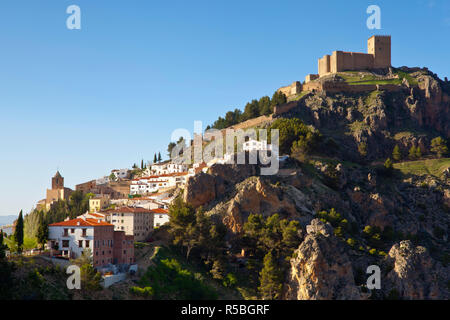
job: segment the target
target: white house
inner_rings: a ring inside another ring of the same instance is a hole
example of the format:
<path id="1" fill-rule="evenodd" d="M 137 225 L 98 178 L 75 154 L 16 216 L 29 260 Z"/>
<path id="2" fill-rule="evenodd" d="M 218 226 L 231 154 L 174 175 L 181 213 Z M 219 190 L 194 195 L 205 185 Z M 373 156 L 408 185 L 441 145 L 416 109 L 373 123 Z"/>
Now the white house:
<path id="1" fill-rule="evenodd" d="M 135 195 L 144 195 L 153 193 L 157 192 L 163 188 L 170 188 L 186 184 L 185 183 L 188 175 L 187 171 L 180 173 L 175 173 L 159 175 L 145 177 L 139 178 L 132 180 L 130 187 L 130 194 Z"/>
<path id="2" fill-rule="evenodd" d="M 145 174 L 148 175 L 163 175 L 167 174 L 180 173 L 188 171 L 188 165 L 184 164 L 173 163 L 169 162 L 165 162 L 165 163 L 154 164 L 149 168 L 146 169 Z"/>
<path id="3" fill-rule="evenodd" d="M 96 185 L 102 185 L 106 184 L 110 182 L 110 180 L 108 176 L 103 176 L 105 177 L 102 177 L 98 179 L 96 179 Z"/>
<path id="4" fill-rule="evenodd" d="M 49 225 L 49 232 L 48 241 L 53 253 L 57 252 L 61 256 L 73 259 L 81 256 L 84 250 L 90 249 L 94 257 L 94 266 L 105 264 L 112 263 L 113 249 L 113 241 L 114 235 L 113 226 L 101 219 L 95 219 L 83 217 L 52 224 Z M 98 250 L 101 250 L 101 256 L 104 260 L 95 259 L 94 251 L 98 257 Z"/>
<path id="5" fill-rule="evenodd" d="M 154 214 L 154 228 L 157 228 L 169 222 L 169 216 L 168 211 L 167 209 L 157 208 L 158 209 L 153 209 L 152 211 Z"/>
<path id="6" fill-rule="evenodd" d="M 249 151 L 247 152 L 258 151 L 270 151 L 272 150 L 272 146 L 269 144 L 267 144 L 267 140 L 263 140 L 259 141 L 252 139 L 250 139 L 250 140 L 244 143 L 243 146 L 243 151 Z"/>
<path id="7" fill-rule="evenodd" d="M 116 169 L 111 171 L 111 173 L 115 175 L 116 180 L 119 179 L 128 179 L 130 177 L 131 171 L 128 169 Z"/>

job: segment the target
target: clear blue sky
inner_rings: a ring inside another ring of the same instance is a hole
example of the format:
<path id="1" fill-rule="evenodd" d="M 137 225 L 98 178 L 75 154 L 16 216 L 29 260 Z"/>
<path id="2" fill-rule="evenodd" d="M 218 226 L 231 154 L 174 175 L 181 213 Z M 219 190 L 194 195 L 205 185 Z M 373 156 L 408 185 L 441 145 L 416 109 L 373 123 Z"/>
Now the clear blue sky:
<path id="1" fill-rule="evenodd" d="M 37 201 L 45 197 L 45 189 L 50 186 L 50 179 L 59 167 L 68 187 L 108 174 L 111 169 L 129 167 L 143 158 L 151 160 L 155 152 L 165 152 L 173 129 L 182 128 L 193 130 L 193 120 L 202 120 L 206 126 L 230 109 L 243 106 L 249 100 L 273 93 L 278 87 L 303 79 L 307 73 L 317 73 L 317 59 L 333 50 L 366 51 L 367 38 L 374 34 L 392 34 L 392 65 L 427 66 L 441 77 L 450 76 L 449 54 L 450 50 L 450 1 L 441 0 L 403 1 L 263 1 L 229 0 L 225 1 L 77 0 L 2 0 L 0 4 L 0 135 L 0 215 L 17 213 L 21 208 L 27 213 Z M 366 8 L 371 4 L 380 5 L 382 12 L 382 30 L 368 30 L 366 26 Z M 73 4 L 80 6 L 82 13 L 82 30 L 67 30 L 66 25 L 66 8 Z"/>

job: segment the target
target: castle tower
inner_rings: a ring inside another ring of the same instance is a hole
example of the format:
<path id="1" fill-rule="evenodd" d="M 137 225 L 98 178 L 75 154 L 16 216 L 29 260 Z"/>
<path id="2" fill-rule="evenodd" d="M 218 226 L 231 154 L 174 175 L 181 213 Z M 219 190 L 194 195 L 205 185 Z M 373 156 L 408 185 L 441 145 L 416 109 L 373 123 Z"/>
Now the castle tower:
<path id="1" fill-rule="evenodd" d="M 386 68 L 391 66 L 391 36 L 383 36 L 377 35 L 372 37 L 368 39 L 368 53 L 373 55 L 374 59 L 374 63 L 373 68 Z"/>
<path id="2" fill-rule="evenodd" d="M 52 179 L 52 188 L 53 190 L 58 189 L 63 189 L 64 187 L 64 179 L 59 172 L 58 170 L 57 172 L 53 178 Z"/>

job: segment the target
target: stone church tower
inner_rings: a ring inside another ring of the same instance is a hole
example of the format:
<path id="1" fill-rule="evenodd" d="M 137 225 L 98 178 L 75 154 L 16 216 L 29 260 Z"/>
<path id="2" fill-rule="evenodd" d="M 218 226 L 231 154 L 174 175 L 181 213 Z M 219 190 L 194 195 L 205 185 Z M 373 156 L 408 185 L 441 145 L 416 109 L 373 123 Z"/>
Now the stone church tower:
<path id="1" fill-rule="evenodd" d="M 59 172 L 58 170 L 57 172 L 53 178 L 52 179 L 52 188 L 53 190 L 58 189 L 64 189 L 64 179 Z"/>

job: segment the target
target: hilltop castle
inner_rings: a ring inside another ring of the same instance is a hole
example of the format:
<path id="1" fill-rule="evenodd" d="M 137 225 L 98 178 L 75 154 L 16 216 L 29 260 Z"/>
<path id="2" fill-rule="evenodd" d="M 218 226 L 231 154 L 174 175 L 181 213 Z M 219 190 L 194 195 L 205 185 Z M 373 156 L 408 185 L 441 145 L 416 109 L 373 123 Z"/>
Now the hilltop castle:
<path id="1" fill-rule="evenodd" d="M 391 36 L 374 35 L 368 39 L 368 53 L 335 51 L 330 55 L 326 55 L 318 60 L 318 74 L 308 74 L 305 79 L 304 83 L 297 81 L 293 83 L 289 86 L 283 87 L 278 90 L 288 96 L 299 94 L 303 91 L 337 91 L 345 89 L 351 89 L 352 91 L 369 90 L 369 87 L 349 88 L 347 87 L 325 84 L 318 80 L 322 77 L 340 72 L 349 71 L 364 71 L 385 69 L 391 67 Z"/>
<path id="2" fill-rule="evenodd" d="M 373 36 L 368 39 L 368 53 L 334 51 L 330 57 L 330 55 L 326 55 L 322 58 L 318 60 L 318 76 L 321 77 L 327 74 L 345 71 L 363 70 L 382 69 L 387 68 L 391 66 L 391 36 L 381 36 Z"/>

